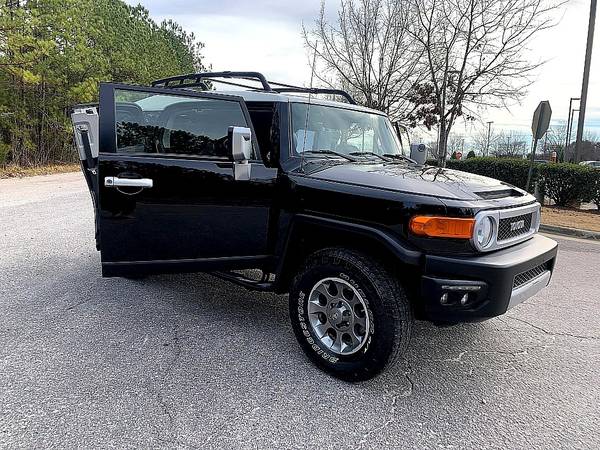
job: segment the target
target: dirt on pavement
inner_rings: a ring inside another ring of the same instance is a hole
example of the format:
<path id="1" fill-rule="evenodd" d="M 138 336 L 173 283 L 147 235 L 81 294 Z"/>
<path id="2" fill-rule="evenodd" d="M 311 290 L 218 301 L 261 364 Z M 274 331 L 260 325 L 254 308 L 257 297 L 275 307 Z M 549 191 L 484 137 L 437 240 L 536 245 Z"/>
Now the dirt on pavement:
<path id="1" fill-rule="evenodd" d="M 31 167 L 25 167 L 13 165 L 8 165 L 4 167 L 0 167 L 0 179 L 5 178 L 20 178 L 32 176 L 45 175 L 61 173 L 75 172 L 80 170 L 80 163 L 67 163 L 65 164 L 54 164 Z"/>
<path id="2" fill-rule="evenodd" d="M 541 218 L 542 224 L 581 229 L 591 231 L 600 232 L 600 212 L 592 210 L 577 210 L 564 208 L 544 206 L 542 210 L 542 214 Z"/>

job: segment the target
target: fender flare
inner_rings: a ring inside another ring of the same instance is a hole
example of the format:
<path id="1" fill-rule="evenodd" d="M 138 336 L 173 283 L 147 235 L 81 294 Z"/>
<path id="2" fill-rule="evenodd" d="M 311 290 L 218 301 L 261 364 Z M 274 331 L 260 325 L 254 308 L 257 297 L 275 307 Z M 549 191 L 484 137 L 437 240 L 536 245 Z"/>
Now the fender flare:
<path id="1" fill-rule="evenodd" d="M 305 226 L 320 228 L 325 228 L 331 230 L 342 230 L 346 233 L 352 234 L 376 241 L 397 258 L 399 262 L 405 264 L 413 266 L 418 266 L 422 265 L 423 259 L 423 252 L 388 232 L 379 228 L 373 226 L 329 218 L 305 214 L 298 214 L 292 217 L 285 240 L 285 243 L 280 250 L 280 255 L 276 268 L 275 287 L 276 291 L 283 292 L 286 284 L 286 269 L 293 257 L 293 244 L 296 240 L 297 235 L 302 232 L 300 229 Z"/>

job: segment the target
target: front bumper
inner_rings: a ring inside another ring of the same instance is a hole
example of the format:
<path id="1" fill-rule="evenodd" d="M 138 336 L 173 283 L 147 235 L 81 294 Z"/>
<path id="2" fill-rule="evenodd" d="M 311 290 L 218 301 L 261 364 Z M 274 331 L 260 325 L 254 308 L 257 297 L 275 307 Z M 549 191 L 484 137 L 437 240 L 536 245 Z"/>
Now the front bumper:
<path id="1" fill-rule="evenodd" d="M 457 322 L 480 321 L 504 314 L 507 310 L 529 298 L 548 285 L 555 265 L 558 243 L 541 235 L 536 235 L 529 240 L 509 248 L 486 254 L 475 256 L 454 257 L 429 255 L 425 257 L 421 287 L 422 310 L 426 319 L 436 322 Z"/>

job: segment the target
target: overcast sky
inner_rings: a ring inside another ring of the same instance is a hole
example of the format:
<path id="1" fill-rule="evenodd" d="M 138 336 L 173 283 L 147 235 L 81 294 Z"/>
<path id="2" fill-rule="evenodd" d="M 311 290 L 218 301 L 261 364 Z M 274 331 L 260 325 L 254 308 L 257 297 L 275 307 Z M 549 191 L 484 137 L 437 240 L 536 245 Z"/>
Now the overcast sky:
<path id="1" fill-rule="evenodd" d="M 215 70 L 256 70 L 264 73 L 268 79 L 307 86 L 311 78 L 307 55 L 301 36 L 301 23 L 311 24 L 319 13 L 321 0 L 194 0 L 126 0 L 132 4 L 142 3 L 156 21 L 171 17 L 207 45 L 204 51 L 205 61 Z M 531 45 L 534 55 L 549 62 L 538 72 L 536 82 L 519 104 L 513 106 L 508 110 L 489 110 L 483 116 L 484 121 L 493 120 L 496 128 L 517 129 L 527 133 L 530 128 L 532 115 L 540 100 L 549 100 L 552 106 L 554 124 L 567 119 L 569 97 L 579 97 L 581 90 L 581 80 L 584 60 L 590 0 L 570 0 L 559 25 L 539 35 Z M 600 134 L 600 32 L 597 31 L 592 64 L 586 126 Z M 328 0 L 326 4 L 328 15 L 334 16 L 338 0 Z M 456 132 L 469 134 L 473 127 L 458 126 Z"/>

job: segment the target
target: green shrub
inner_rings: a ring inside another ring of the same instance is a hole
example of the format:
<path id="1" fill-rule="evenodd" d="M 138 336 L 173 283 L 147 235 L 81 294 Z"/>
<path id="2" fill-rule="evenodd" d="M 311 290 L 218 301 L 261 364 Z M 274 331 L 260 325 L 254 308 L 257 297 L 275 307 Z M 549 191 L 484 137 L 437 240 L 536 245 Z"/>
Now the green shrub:
<path id="1" fill-rule="evenodd" d="M 466 158 L 468 159 L 475 158 L 476 156 L 475 152 L 472 150 L 470 150 L 467 155 Z"/>
<path id="2" fill-rule="evenodd" d="M 589 188 L 586 196 L 585 201 L 589 201 L 593 203 L 597 206 L 598 210 L 600 210 L 600 170 L 595 170 L 591 176 L 591 181 L 589 184 Z"/>
<path id="3" fill-rule="evenodd" d="M 573 203 L 589 199 L 594 195 L 592 193 L 595 182 L 596 172 L 592 169 L 581 165 L 566 163 L 544 165 L 539 168 L 540 180 L 540 188 L 542 192 L 553 200 L 557 206 L 569 206 Z"/>
<path id="4" fill-rule="evenodd" d="M 533 192 L 535 180 L 539 183 L 540 192 L 553 200 L 559 206 L 567 206 L 580 201 L 589 201 L 595 203 L 600 210 L 600 171 L 576 164 L 566 163 L 552 164 L 534 164 L 530 192 Z M 451 169 L 459 170 L 493 178 L 524 189 L 527 181 L 529 166 L 529 160 L 523 159 L 495 158 L 491 157 L 475 157 L 460 161 L 451 159 L 446 161 L 446 166 Z M 426 164 L 437 165 L 437 161 L 429 160 Z"/>
<path id="5" fill-rule="evenodd" d="M 449 168 L 477 174 L 497 179 L 520 188 L 525 189 L 529 168 L 529 161 L 522 159 L 494 158 L 492 157 L 475 157 L 460 161 L 455 161 L 451 160 L 447 161 L 447 167 Z M 532 175 L 532 181 L 530 191 L 533 191 L 533 186 L 538 176 L 539 165 L 535 163 Z"/>

